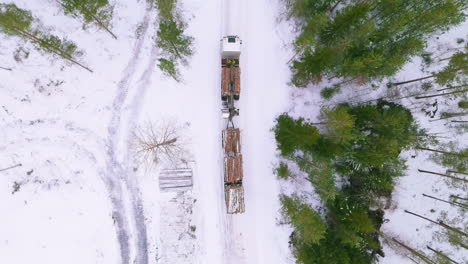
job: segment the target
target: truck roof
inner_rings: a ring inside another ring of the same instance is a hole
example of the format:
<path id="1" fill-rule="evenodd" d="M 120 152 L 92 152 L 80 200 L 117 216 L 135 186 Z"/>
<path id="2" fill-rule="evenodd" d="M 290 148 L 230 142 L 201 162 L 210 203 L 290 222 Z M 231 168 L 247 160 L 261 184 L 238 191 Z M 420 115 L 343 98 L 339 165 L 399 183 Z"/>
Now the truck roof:
<path id="1" fill-rule="evenodd" d="M 241 46 L 242 42 L 238 36 L 225 36 L 221 41 L 221 53 L 223 58 L 237 58 L 240 56 L 241 50 Z"/>

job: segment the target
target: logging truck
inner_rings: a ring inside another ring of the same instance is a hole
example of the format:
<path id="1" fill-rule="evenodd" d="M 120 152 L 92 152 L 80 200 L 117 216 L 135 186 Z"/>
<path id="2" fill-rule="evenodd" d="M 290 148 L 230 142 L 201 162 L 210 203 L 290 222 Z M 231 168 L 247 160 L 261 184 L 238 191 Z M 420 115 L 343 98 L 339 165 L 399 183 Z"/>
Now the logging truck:
<path id="1" fill-rule="evenodd" d="M 241 46 L 242 42 L 238 36 L 227 36 L 221 39 L 221 98 L 223 107 L 222 110 L 222 117 L 227 120 L 227 128 L 222 131 L 222 146 L 224 154 L 224 185 L 226 208 L 228 214 L 242 213 L 245 211 L 244 200 L 244 190 L 242 185 L 243 173 L 241 149 L 240 132 L 239 128 L 234 127 L 233 118 L 239 114 L 239 110 L 235 106 L 235 101 L 239 100 L 240 96 L 240 74 L 239 59 L 241 51 Z"/>

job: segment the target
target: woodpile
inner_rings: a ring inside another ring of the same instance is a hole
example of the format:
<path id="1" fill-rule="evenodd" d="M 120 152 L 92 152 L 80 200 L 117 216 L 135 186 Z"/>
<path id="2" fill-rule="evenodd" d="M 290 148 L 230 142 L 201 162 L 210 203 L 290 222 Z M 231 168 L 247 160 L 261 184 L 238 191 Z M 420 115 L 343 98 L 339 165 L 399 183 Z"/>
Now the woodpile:
<path id="1" fill-rule="evenodd" d="M 162 192 L 176 192 L 187 191 L 191 189 L 193 185 L 192 177 L 193 175 L 191 168 L 177 168 L 175 169 L 164 169 L 160 171 L 159 178 L 159 187 Z"/>
<path id="2" fill-rule="evenodd" d="M 230 87 L 231 79 L 232 77 L 233 85 L 233 95 L 239 96 L 240 94 L 240 68 L 237 66 L 232 66 L 228 67 L 222 67 L 222 78 L 221 85 L 222 89 L 221 93 L 223 97 L 229 95 L 230 93 Z"/>
<path id="3" fill-rule="evenodd" d="M 245 212 L 244 199 L 244 191 L 242 185 L 225 185 L 225 197 L 227 213 L 230 214 L 241 213 Z"/>
<path id="4" fill-rule="evenodd" d="M 223 67 L 222 70 L 222 81 L 221 85 L 222 87 L 221 94 L 223 97 L 229 95 L 230 75 L 230 68 L 228 67 Z"/>
<path id="5" fill-rule="evenodd" d="M 242 164 L 242 155 L 237 155 L 235 156 L 228 156 L 224 157 L 224 179 L 225 183 L 241 183 L 243 177 Z"/>
<path id="6" fill-rule="evenodd" d="M 229 128 L 222 131 L 222 140 L 223 144 L 224 152 L 228 154 L 233 153 L 231 154 L 236 154 L 241 152 L 240 145 L 240 130 L 237 128 Z"/>

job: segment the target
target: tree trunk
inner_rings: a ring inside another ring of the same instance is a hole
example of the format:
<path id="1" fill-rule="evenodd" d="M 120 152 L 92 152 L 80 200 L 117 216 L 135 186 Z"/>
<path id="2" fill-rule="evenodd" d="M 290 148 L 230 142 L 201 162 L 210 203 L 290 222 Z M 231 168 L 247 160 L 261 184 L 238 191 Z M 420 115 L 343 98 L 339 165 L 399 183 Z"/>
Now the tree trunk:
<path id="1" fill-rule="evenodd" d="M 460 113 L 452 113 L 453 115 L 437 119 L 433 120 L 428 120 L 431 122 L 447 119 L 458 117 L 459 117 L 463 116 L 468 115 L 468 112 L 462 112 Z"/>
<path id="2" fill-rule="evenodd" d="M 44 43 L 44 40 L 40 39 L 34 35 L 30 33 L 21 30 L 15 27 L 13 29 L 18 33 L 29 39 L 34 42 L 41 44 L 41 43 L 47 47 L 51 49 L 51 52 L 75 64 L 89 71 L 89 72 L 93 72 L 91 69 L 81 64 L 71 57 L 71 55 L 65 53 L 61 50 L 46 43 Z"/>
<path id="3" fill-rule="evenodd" d="M 468 180 L 467 179 L 455 177 L 447 174 L 445 174 L 434 172 L 418 169 L 419 172 L 425 173 L 432 174 L 436 175 L 450 178 L 455 180 L 459 180 L 464 182 L 468 182 Z"/>
<path id="4" fill-rule="evenodd" d="M 435 253 L 440 256 L 448 260 L 453 263 L 457 264 L 461 264 L 458 262 L 457 262 L 449 257 L 447 255 L 440 251 L 434 249 L 429 246 L 427 246 L 427 248 Z"/>
<path id="5" fill-rule="evenodd" d="M 435 90 L 438 91 L 442 91 L 447 90 L 454 89 L 462 87 L 464 87 L 468 86 L 468 84 L 463 85 L 453 86 L 441 89 Z"/>
<path id="6" fill-rule="evenodd" d="M 468 175 L 468 173 L 466 172 L 457 171 L 451 170 L 447 170 L 448 173 L 452 173 L 461 174 Z"/>
<path id="7" fill-rule="evenodd" d="M 457 123 L 467 123 L 468 121 L 467 119 L 467 121 L 463 120 L 453 120 L 450 122 Z"/>
<path id="8" fill-rule="evenodd" d="M 315 123 L 308 123 L 311 125 L 326 125 L 332 123 L 330 122 L 319 122 Z"/>
<path id="9" fill-rule="evenodd" d="M 468 198 L 464 198 L 459 196 L 454 195 L 450 195 L 451 198 L 462 200 L 468 201 Z"/>
<path id="10" fill-rule="evenodd" d="M 417 257 L 423 261 L 428 264 L 437 264 L 430 259 L 430 258 L 414 249 L 401 242 L 396 239 L 392 237 L 389 239 L 391 240 L 398 245 L 409 251 L 412 255 Z M 381 235 L 383 234 L 381 233 L 380 233 Z"/>
<path id="11" fill-rule="evenodd" d="M 433 95 L 421 96 L 416 96 L 415 99 L 431 98 L 432 97 L 444 96 L 454 94 L 468 92 L 468 89 L 463 89 L 465 90 L 456 91 L 448 93 L 437 94 Z"/>
<path id="12" fill-rule="evenodd" d="M 417 147 L 414 149 L 420 150 L 424 150 L 428 151 L 435 152 L 443 154 L 456 156 L 463 157 L 468 157 L 468 155 L 462 154 L 455 152 L 449 152 L 441 150 L 437 150 L 428 148 Z"/>
<path id="13" fill-rule="evenodd" d="M 392 86 L 396 86 L 404 84 L 410 83 L 427 79 L 435 77 L 436 77 L 441 74 L 440 73 L 436 73 L 431 75 L 419 78 L 406 81 L 396 83 L 392 83 Z M 449 72 L 456 72 L 463 69 L 468 68 L 466 67 L 461 67 L 459 68 L 453 69 L 453 70 Z"/>
<path id="14" fill-rule="evenodd" d="M 448 230 L 452 231 L 461 235 L 468 237 L 468 234 L 456 228 L 450 226 L 446 224 L 441 221 L 435 221 L 431 219 L 425 217 L 421 215 L 411 212 L 407 210 L 404 210 L 404 212 L 415 216 L 430 222 L 445 228 Z"/>
<path id="15" fill-rule="evenodd" d="M 0 70 L 1 69 L 9 71 L 13 71 L 12 70 L 11 68 L 8 68 L 0 66 Z"/>
<path id="16" fill-rule="evenodd" d="M 396 86 L 400 85 L 414 82 L 423 80 L 435 77 L 438 75 L 436 74 L 432 74 L 434 75 L 431 75 L 419 78 L 406 81 L 394 83 L 391 83 L 392 86 Z"/>
<path id="17" fill-rule="evenodd" d="M 468 209 L 468 205 L 467 205 L 460 203 L 456 202 L 452 202 L 438 198 L 433 196 L 427 195 L 423 193 L 422 195 L 425 197 L 426 197 L 436 200 L 440 201 L 456 206 L 466 209 Z"/>
<path id="18" fill-rule="evenodd" d="M 20 163 L 17 164 L 6 168 L 0 169 L 0 172 L 4 171 L 18 167 L 22 166 L 22 164 Z"/>

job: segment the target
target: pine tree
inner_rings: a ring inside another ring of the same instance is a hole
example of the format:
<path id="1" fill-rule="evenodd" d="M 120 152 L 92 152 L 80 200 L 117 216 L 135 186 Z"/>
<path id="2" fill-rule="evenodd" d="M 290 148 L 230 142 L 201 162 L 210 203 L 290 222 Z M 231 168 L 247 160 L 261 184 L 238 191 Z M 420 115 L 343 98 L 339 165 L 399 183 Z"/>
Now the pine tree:
<path id="1" fill-rule="evenodd" d="M 176 0 L 154 0 L 159 11 L 160 20 L 157 35 L 156 44 L 162 51 L 162 56 L 159 60 L 159 65 L 158 65 L 162 72 L 171 77 L 176 81 L 180 81 L 179 72 L 177 68 L 179 64 L 186 65 L 188 62 L 188 58 L 193 55 L 192 45 L 193 37 L 185 35 L 185 31 L 186 25 L 180 19 L 180 15 L 177 13 L 175 8 Z"/>
<path id="2" fill-rule="evenodd" d="M 82 52 L 78 50 L 76 44 L 66 39 L 62 39 L 37 28 L 38 21 L 32 16 L 31 11 L 24 10 L 17 7 L 13 4 L 0 4 L 0 31 L 9 36 L 15 36 L 32 42 L 39 50 L 54 54 L 79 66 L 91 72 L 92 70 L 77 61 L 77 57 L 81 56 Z"/>
<path id="3" fill-rule="evenodd" d="M 113 7 L 109 4 L 108 0 L 57 0 L 58 4 L 59 2 L 63 8 L 65 14 L 71 14 L 76 17 L 80 16 L 83 19 L 85 24 L 93 23 L 102 29 L 108 32 L 113 38 L 117 39 L 117 37 L 110 29 L 110 21 L 112 18 Z"/>
<path id="4" fill-rule="evenodd" d="M 295 43 L 295 49 L 298 54 L 291 67 L 293 72 L 292 83 L 298 86 L 305 86 L 310 83 L 319 82 L 324 75 L 331 77 L 357 77 L 370 80 L 392 75 L 402 67 L 410 58 L 422 51 L 427 37 L 447 28 L 460 23 L 465 19 L 464 11 L 467 5 L 465 0 L 442 0 L 430 1 L 408 0 L 377 0 L 375 1 L 353 1 L 345 3 L 344 7 L 335 12 L 328 12 L 338 2 L 320 1 L 316 5 L 306 1 L 302 1 L 297 5 L 289 5 L 290 10 L 289 15 L 297 18 L 298 24 L 302 29 Z M 300 5 L 304 10 L 297 9 Z"/>
<path id="5" fill-rule="evenodd" d="M 321 117 L 322 122 L 318 123 L 311 123 L 311 125 L 325 125 L 326 129 L 325 135 L 330 138 L 338 144 L 349 144 L 351 140 L 355 139 L 357 135 L 354 128 L 354 124 L 355 118 L 348 113 L 349 107 L 344 105 L 342 106 L 333 107 L 331 108 L 325 107 L 321 109 Z"/>
<path id="6" fill-rule="evenodd" d="M 311 125 L 306 123 L 302 118 L 295 120 L 286 114 L 281 114 L 276 120 L 276 125 L 274 129 L 275 137 L 277 142 L 278 148 L 283 156 L 290 156 L 294 151 L 303 149 L 307 147 L 316 143 L 320 136 L 317 129 Z"/>
<path id="7" fill-rule="evenodd" d="M 190 49 L 190 45 L 193 39 L 192 37 L 186 36 L 182 33 L 184 33 L 183 25 L 173 20 L 161 21 L 159 25 L 157 45 L 166 53 L 170 59 L 176 60 L 180 60 L 185 62 L 187 57 L 191 56 L 194 52 Z"/>
<path id="8" fill-rule="evenodd" d="M 309 244 L 314 244 L 323 238 L 325 233 L 326 227 L 325 222 L 321 219 L 320 215 L 307 204 L 298 196 L 294 194 L 290 197 L 281 194 L 280 199 L 282 206 L 282 213 L 285 218 L 295 229 L 297 235 L 304 243 Z"/>

